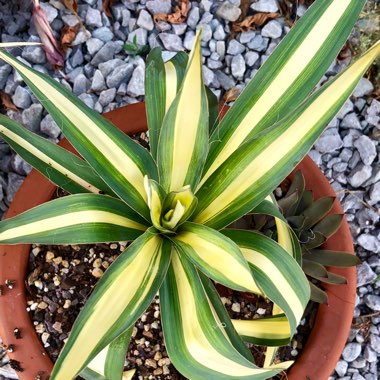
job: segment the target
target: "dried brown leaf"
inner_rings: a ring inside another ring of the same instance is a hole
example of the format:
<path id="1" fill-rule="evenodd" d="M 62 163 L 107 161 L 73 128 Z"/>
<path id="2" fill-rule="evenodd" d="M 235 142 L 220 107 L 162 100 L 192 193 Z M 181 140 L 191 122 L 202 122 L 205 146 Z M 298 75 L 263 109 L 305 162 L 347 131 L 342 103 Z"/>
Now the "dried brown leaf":
<path id="1" fill-rule="evenodd" d="M 257 13 L 252 16 L 250 16 L 246 17 L 243 21 L 237 23 L 233 23 L 232 26 L 232 30 L 235 32 L 242 32 L 250 30 L 254 30 L 258 27 L 262 26 L 267 22 L 272 19 L 274 19 L 280 16 L 280 14 L 278 13 L 272 12 L 274 13 Z"/>
<path id="2" fill-rule="evenodd" d="M 244 20 L 247 16 L 248 13 L 250 9 L 251 3 L 252 5 L 253 0 L 241 0 L 240 5 L 240 7 L 241 13 L 239 17 L 235 22 L 240 22 Z"/>
<path id="3" fill-rule="evenodd" d="M 110 8 L 112 4 L 116 3 L 117 0 L 103 0 L 102 8 L 103 12 L 108 16 L 106 17 L 112 18 L 111 8 Z"/>
<path id="4" fill-rule="evenodd" d="M 190 9 L 190 4 L 189 0 L 178 0 L 178 4 L 175 7 L 175 8 L 174 12 L 170 14 L 158 13 L 154 15 L 154 21 L 157 23 L 161 21 L 170 22 L 168 23 L 176 24 L 180 24 L 186 21 L 188 13 Z"/>
<path id="5" fill-rule="evenodd" d="M 234 87 L 233 87 L 227 91 L 224 95 L 223 97 L 223 101 L 226 103 L 231 102 L 236 100 L 240 93 L 240 91 L 238 88 Z"/>
<path id="6" fill-rule="evenodd" d="M 67 9 L 68 9 L 76 15 L 77 15 L 78 8 L 77 1 L 75 0 L 63 0 L 63 2 Z"/>
<path id="7" fill-rule="evenodd" d="M 10 95 L 2 91 L 0 91 L 0 101 L 5 110 L 8 110 L 19 111 L 12 101 Z"/>
<path id="8" fill-rule="evenodd" d="M 71 47 L 71 45 L 75 38 L 80 28 L 80 25 L 71 26 L 65 25 L 61 30 L 60 42 L 60 46 L 63 52 L 66 52 L 69 47 Z"/>

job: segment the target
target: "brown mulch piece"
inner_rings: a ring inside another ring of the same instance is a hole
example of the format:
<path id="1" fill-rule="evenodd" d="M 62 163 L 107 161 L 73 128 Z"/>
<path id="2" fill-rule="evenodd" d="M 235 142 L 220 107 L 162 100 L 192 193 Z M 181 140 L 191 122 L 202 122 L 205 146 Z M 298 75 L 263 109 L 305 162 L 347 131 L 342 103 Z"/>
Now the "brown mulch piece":
<path id="1" fill-rule="evenodd" d="M 164 21 L 173 24 L 180 24 L 186 21 L 188 13 L 190 9 L 190 4 L 189 0 L 178 0 L 177 4 L 173 13 L 170 14 L 158 13 L 154 15 L 154 19 L 155 23 L 157 23 L 161 21 Z"/>
<path id="2" fill-rule="evenodd" d="M 71 45 L 75 38 L 81 26 L 78 24 L 79 25 L 71 26 L 65 25 L 61 30 L 60 42 L 60 46 L 63 52 L 66 52 L 69 47 L 71 47 Z"/>
<path id="3" fill-rule="evenodd" d="M 231 24 L 232 29 L 235 33 L 239 32 L 243 32 L 251 30 L 256 30 L 257 28 L 262 26 L 270 20 L 274 19 L 279 17 L 281 15 L 278 13 L 275 12 L 271 13 L 255 13 L 254 15 L 246 17 L 243 21 L 239 22 L 232 23 L 232 26 Z"/>
<path id="4" fill-rule="evenodd" d="M 15 104 L 13 102 L 9 94 L 5 93 L 4 91 L 0 91 L 0 103 L 3 109 L 6 111 L 10 110 L 15 111 L 19 111 Z"/>
<path id="5" fill-rule="evenodd" d="M 116 0 L 103 0 L 102 9 L 105 14 L 110 18 L 112 18 L 111 8 L 110 8 L 112 4 L 116 3 L 118 1 Z"/>

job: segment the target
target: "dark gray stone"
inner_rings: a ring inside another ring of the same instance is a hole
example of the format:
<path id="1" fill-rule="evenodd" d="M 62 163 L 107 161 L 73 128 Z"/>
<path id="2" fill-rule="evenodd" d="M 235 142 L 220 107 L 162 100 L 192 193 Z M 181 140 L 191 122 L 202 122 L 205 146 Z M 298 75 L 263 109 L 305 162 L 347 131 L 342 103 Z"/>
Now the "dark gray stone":
<path id="1" fill-rule="evenodd" d="M 351 172 L 347 179 L 350 185 L 355 188 L 359 187 L 367 180 L 371 177 L 372 171 L 372 167 L 367 165 L 364 165 L 360 164 Z"/>
<path id="2" fill-rule="evenodd" d="M 80 74 L 75 78 L 73 88 L 73 93 L 78 96 L 79 95 L 86 92 L 90 87 L 90 83 L 89 81 L 84 74 Z"/>
<path id="3" fill-rule="evenodd" d="M 116 89 L 114 88 L 110 88 L 112 89 L 105 90 L 100 93 L 99 100 L 99 104 L 104 107 L 105 106 L 106 106 L 113 101 L 116 95 Z"/>
<path id="4" fill-rule="evenodd" d="M 184 50 L 181 38 L 178 36 L 173 34 L 167 33 L 161 33 L 159 36 L 166 50 L 173 51 L 180 51 Z"/>
<path id="5" fill-rule="evenodd" d="M 154 0 L 152 1 L 147 1 L 146 4 L 147 9 L 154 15 L 154 14 L 159 13 L 163 13 L 167 14 L 171 13 L 172 9 L 172 7 L 171 0 Z"/>
<path id="6" fill-rule="evenodd" d="M 22 57 L 24 58 L 31 63 L 36 64 L 41 64 L 46 62 L 46 55 L 42 48 L 39 46 L 26 46 L 25 48 L 24 46 L 22 53 Z"/>
<path id="7" fill-rule="evenodd" d="M 370 267 L 367 262 L 363 262 L 363 263 L 357 266 L 357 287 L 372 283 L 375 280 L 377 276 L 375 272 Z"/>
<path id="8" fill-rule="evenodd" d="M 347 362 L 351 362 L 358 358 L 361 352 L 361 345 L 357 343 L 350 343 L 348 344 L 347 344 L 343 351 L 342 355 L 344 360 Z"/>
<path id="9" fill-rule="evenodd" d="M 101 71 L 100 70 L 96 70 L 93 77 L 91 85 L 91 90 L 96 92 L 99 91 L 105 90 L 107 88 L 106 86 L 104 77 Z"/>
<path id="10" fill-rule="evenodd" d="M 264 37 L 268 37 L 274 39 L 280 38 L 282 34 L 282 26 L 279 22 L 275 20 L 271 20 L 264 26 L 261 32 L 262 36 Z"/>
<path id="11" fill-rule="evenodd" d="M 12 70 L 11 66 L 7 64 L 0 66 L 0 89 L 3 89 Z"/>
<path id="12" fill-rule="evenodd" d="M 354 141 L 354 146 L 358 151 L 362 161 L 365 165 L 371 165 L 372 163 L 375 159 L 377 155 L 376 147 L 376 143 L 367 136 L 363 135 Z"/>
<path id="13" fill-rule="evenodd" d="M 154 26 L 153 20 L 149 12 L 148 12 L 144 9 L 142 9 L 139 14 L 137 21 L 137 25 L 140 27 L 145 29 L 149 31 L 153 30 Z"/>
<path id="14" fill-rule="evenodd" d="M 92 34 L 93 37 L 98 39 L 104 42 L 108 42 L 112 40 L 114 36 L 113 32 L 107 27 L 101 27 L 96 29 L 95 29 Z"/>
<path id="15" fill-rule="evenodd" d="M 112 72 L 112 73 L 107 76 L 106 81 L 108 87 L 111 88 L 117 88 L 122 82 L 127 81 L 130 79 L 134 69 L 133 64 L 129 63 L 126 63 L 122 65 L 115 68 Z"/>
<path id="16" fill-rule="evenodd" d="M 232 4 L 228 1 L 224 1 L 217 10 L 216 13 L 219 17 L 230 22 L 232 22 L 236 21 L 239 17 L 241 13 L 241 9 L 239 7 Z"/>
<path id="17" fill-rule="evenodd" d="M 114 58 L 114 55 L 122 50 L 123 42 L 121 41 L 109 41 L 100 49 L 98 53 L 97 52 L 91 61 L 92 65 L 96 66 L 103 62 L 109 61 L 110 60 Z"/>
<path id="18" fill-rule="evenodd" d="M 343 128 L 352 128 L 360 130 L 362 129 L 361 124 L 358 117 L 355 113 L 348 113 L 343 119 L 340 125 Z"/>
<path id="19" fill-rule="evenodd" d="M 357 98 L 359 98 L 369 94 L 370 93 L 374 90 L 374 85 L 366 78 L 362 78 L 359 82 L 353 93 L 353 96 Z"/>
<path id="20" fill-rule="evenodd" d="M 8 183 L 6 189 L 6 201 L 7 201 L 9 205 L 12 201 L 17 191 L 23 182 L 24 181 L 24 177 L 12 172 L 8 173 Z"/>
<path id="21" fill-rule="evenodd" d="M 24 109 L 28 108 L 31 104 L 31 97 L 28 90 L 26 88 L 21 86 L 17 86 L 16 90 L 12 98 L 13 103 L 19 108 Z"/>
<path id="22" fill-rule="evenodd" d="M 89 7 L 86 13 L 86 15 L 85 20 L 87 25 L 90 26 L 98 28 L 100 28 L 103 26 L 101 14 L 99 10 L 91 7 Z"/>
<path id="23" fill-rule="evenodd" d="M 246 50 L 245 46 L 240 43 L 234 39 L 229 42 L 227 50 L 227 54 L 233 55 L 234 56 L 240 54 L 241 54 Z"/>
<path id="24" fill-rule="evenodd" d="M 37 103 L 38 104 L 32 104 L 29 108 L 24 110 L 22 113 L 22 122 L 25 127 L 31 131 L 36 132 L 39 130 L 40 126 L 41 118 L 43 109 L 42 105 Z"/>
<path id="25" fill-rule="evenodd" d="M 86 43 L 87 50 L 89 54 L 93 55 L 99 51 L 102 47 L 104 44 L 104 42 L 97 38 L 91 38 L 87 40 Z"/>
<path id="26" fill-rule="evenodd" d="M 145 91 L 144 90 L 144 79 L 145 71 L 143 67 L 141 66 L 137 66 L 134 70 L 130 81 L 127 88 L 127 94 L 133 97 L 136 97 L 144 95 Z"/>
<path id="27" fill-rule="evenodd" d="M 380 311 L 380 296 L 372 295 L 367 295 L 364 297 L 364 301 L 367 306 L 371 309 L 375 311 Z"/>
<path id="28" fill-rule="evenodd" d="M 259 0 L 255 2 L 251 5 L 251 7 L 252 9 L 257 12 L 276 12 L 279 10 L 277 1 L 275 0 Z"/>
<path id="29" fill-rule="evenodd" d="M 60 128 L 57 125 L 51 116 L 48 114 L 42 119 L 40 128 L 42 133 L 54 139 L 58 138 L 61 132 Z"/>
<path id="30" fill-rule="evenodd" d="M 199 8 L 197 7 L 192 7 L 188 14 L 188 16 L 186 22 L 189 27 L 194 30 L 195 30 L 197 26 L 200 19 L 200 15 Z"/>
<path id="31" fill-rule="evenodd" d="M 22 157 L 17 154 L 15 154 L 12 158 L 11 162 L 11 166 L 15 173 L 19 174 L 20 175 L 25 176 L 30 173 L 31 169 L 32 171 L 32 166 L 21 158 Z"/>

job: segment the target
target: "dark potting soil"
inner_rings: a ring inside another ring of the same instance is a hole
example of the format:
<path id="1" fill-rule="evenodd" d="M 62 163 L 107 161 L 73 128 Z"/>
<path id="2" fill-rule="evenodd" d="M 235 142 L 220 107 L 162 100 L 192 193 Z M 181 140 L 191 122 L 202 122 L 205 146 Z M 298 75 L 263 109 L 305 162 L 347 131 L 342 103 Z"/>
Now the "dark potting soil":
<path id="1" fill-rule="evenodd" d="M 56 360 L 76 318 L 96 283 L 107 268 L 126 247 L 126 243 L 115 243 L 111 244 L 51 246 L 33 246 L 30 256 L 29 274 L 26 281 L 28 292 L 28 309 L 36 331 L 52 360 Z M 140 319 L 136 322 L 126 360 L 126 369 L 137 368 L 136 374 L 133 379 L 144 380 L 150 379 L 163 380 L 185 379 L 173 366 L 168 357 L 163 340 L 160 318 L 159 300 L 157 297 Z M 272 303 L 260 297 L 251 294 L 247 295 L 224 288 L 218 288 L 222 301 L 231 317 L 237 319 L 251 319 L 271 314 Z M 295 360 L 305 343 L 313 325 L 316 308 L 313 304 L 309 304 L 305 317 L 298 329 L 298 333 L 292 340 L 291 344 L 279 350 L 277 361 Z M 257 364 L 262 366 L 265 356 L 265 349 L 259 346 L 249 345 Z M 282 375 L 278 375 L 275 380 L 283 379 Z"/>

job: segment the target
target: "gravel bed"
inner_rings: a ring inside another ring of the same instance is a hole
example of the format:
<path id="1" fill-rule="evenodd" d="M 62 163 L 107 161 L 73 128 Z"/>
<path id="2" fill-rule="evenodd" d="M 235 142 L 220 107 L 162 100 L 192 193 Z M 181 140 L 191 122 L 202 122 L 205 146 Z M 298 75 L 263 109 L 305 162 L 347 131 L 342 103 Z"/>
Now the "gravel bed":
<path id="1" fill-rule="evenodd" d="M 85 29 L 80 29 L 71 47 L 67 50 L 64 69 L 55 72 L 50 69 L 43 51 L 40 47 L 14 48 L 10 49 L 21 61 L 53 76 L 77 95 L 89 106 L 101 113 L 142 100 L 144 93 L 144 57 L 129 55 L 123 49 L 123 43 L 136 41 L 139 45 L 162 46 L 165 59 L 169 58 L 177 51 L 190 49 L 198 26 L 203 25 L 202 47 L 205 82 L 221 100 L 227 91 L 238 93 L 266 59 L 289 29 L 289 25 L 296 15 L 302 15 L 311 1 L 287 1 L 287 3 L 305 3 L 296 7 L 288 20 L 280 16 L 270 21 L 256 31 L 232 32 L 229 23 L 238 19 L 241 15 L 240 0 L 218 1 L 203 0 L 191 2 L 191 8 L 183 23 L 175 25 L 165 21 L 155 22 L 153 16 L 158 13 L 170 14 L 173 10 L 171 0 L 117 0 L 111 7 L 112 19 L 102 11 L 102 0 L 78 0 L 78 13 Z M 380 349 L 380 219 L 380 101 L 373 95 L 380 85 L 363 78 L 353 95 L 317 142 L 310 155 L 329 179 L 343 204 L 355 242 L 356 252 L 363 262 L 358 268 L 358 293 L 353 324 L 347 344 L 335 371 L 328 380 L 378 380 Z M 0 90 L 9 95 L 19 111 L 2 111 L 28 128 L 54 141 L 61 139 L 60 130 L 24 84 L 20 76 L 7 65 L 0 61 Z M 39 41 L 35 28 L 30 21 L 32 3 L 28 0 L 13 2 L 0 0 L 0 26 L 1 42 L 14 41 Z M 0 214 L 6 211 L 18 188 L 31 168 L 0 139 Z M 57 0 L 45 0 L 41 3 L 57 36 L 65 25 L 76 26 L 79 20 Z M 284 1 L 270 0 L 253 0 L 249 11 L 276 12 Z M 348 49 L 329 69 L 323 81 L 340 72 L 351 59 Z M 7 358 L 1 355 L 0 379 L 17 379 L 17 375 L 10 369 Z M 379 26 L 362 19 L 360 29 L 375 30 Z M 379 7 L 379 0 L 371 0 L 368 9 Z"/>

